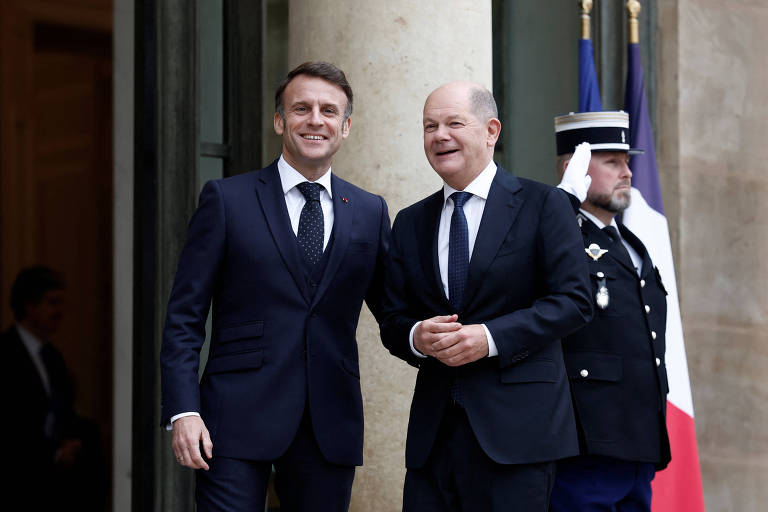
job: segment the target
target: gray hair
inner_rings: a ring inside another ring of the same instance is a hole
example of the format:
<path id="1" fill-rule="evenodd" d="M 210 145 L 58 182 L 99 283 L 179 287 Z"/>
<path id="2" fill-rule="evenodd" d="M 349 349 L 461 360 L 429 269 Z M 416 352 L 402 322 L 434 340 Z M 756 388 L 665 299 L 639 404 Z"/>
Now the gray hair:
<path id="1" fill-rule="evenodd" d="M 469 92 L 469 96 L 471 109 L 474 115 L 479 119 L 486 121 L 492 118 L 498 118 L 498 111 L 496 103 L 492 93 L 484 87 L 473 87 Z"/>

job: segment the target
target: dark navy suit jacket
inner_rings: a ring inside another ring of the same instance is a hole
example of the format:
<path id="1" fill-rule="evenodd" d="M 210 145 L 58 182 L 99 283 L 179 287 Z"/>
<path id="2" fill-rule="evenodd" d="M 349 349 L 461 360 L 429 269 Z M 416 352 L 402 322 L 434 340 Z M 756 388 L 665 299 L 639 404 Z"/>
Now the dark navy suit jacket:
<path id="1" fill-rule="evenodd" d="M 465 324 L 485 323 L 499 350 L 498 357 L 486 358 L 454 369 L 433 358 L 417 358 L 409 347 L 409 331 L 418 320 L 452 313 L 440 279 L 437 252 L 438 225 L 444 200 L 442 190 L 399 212 L 394 224 L 385 318 L 381 327 L 382 341 L 392 354 L 419 368 L 411 410 L 406 451 L 406 466 L 413 469 L 425 465 L 448 401 L 451 383 L 455 380 L 459 386 L 468 418 L 478 442 L 490 458 L 502 464 L 532 463 L 552 460 L 578 454 L 577 437 L 560 339 L 585 324 L 592 316 L 586 267 L 578 228 L 567 200 L 561 192 L 549 186 L 515 177 L 499 167 L 492 183 L 473 250 L 459 321 Z"/>
<path id="2" fill-rule="evenodd" d="M 594 244 L 609 251 L 595 260 L 582 250 L 582 256 L 588 264 L 593 301 L 602 283 L 608 290 L 609 301 L 605 308 L 595 307 L 595 316 L 592 322 L 563 340 L 566 365 L 570 377 L 583 454 L 603 455 L 625 460 L 655 463 L 657 470 L 666 467 L 671 457 L 665 417 L 668 385 L 665 363 L 666 292 L 659 273 L 642 242 L 622 224 L 618 225 L 622 236 L 643 259 L 641 275 L 637 273 L 631 261 L 619 251 L 609 237 L 587 218 L 581 215 L 581 227 L 584 248 Z"/>
<path id="3" fill-rule="evenodd" d="M 162 422 L 183 411 L 199 411 L 212 436 L 215 455 L 257 460 L 274 460 L 284 453 L 293 439 L 308 401 L 315 436 L 325 458 L 335 464 L 362 465 L 363 423 L 356 330 L 363 299 L 377 316 L 383 291 L 383 272 L 390 234 L 390 222 L 385 200 L 332 175 L 332 192 L 334 212 L 333 240 L 322 279 L 314 283 L 307 278 L 287 211 L 276 162 L 261 170 L 207 183 L 201 194 L 198 208 L 190 223 L 187 241 L 181 255 L 167 313 L 162 350 Z M 212 328 L 209 358 L 198 386 L 199 353 L 204 341 L 206 316 L 212 303 Z"/>

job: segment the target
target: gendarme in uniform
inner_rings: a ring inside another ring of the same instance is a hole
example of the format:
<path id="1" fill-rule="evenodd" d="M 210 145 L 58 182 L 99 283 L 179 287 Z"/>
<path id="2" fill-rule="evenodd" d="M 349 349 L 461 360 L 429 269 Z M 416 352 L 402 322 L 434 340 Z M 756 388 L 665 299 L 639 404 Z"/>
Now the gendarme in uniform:
<path id="1" fill-rule="evenodd" d="M 582 141 L 590 142 L 589 174 L 592 180 L 586 199 L 578 209 L 577 218 L 583 236 L 584 256 L 588 264 L 595 314 L 593 321 L 562 341 L 580 439 L 580 456 L 559 463 L 552 503 L 552 511 L 607 510 L 650 510 L 651 491 L 650 483 L 656 471 L 665 468 L 671 459 L 665 420 L 668 385 L 665 364 L 666 289 L 642 241 L 613 217 L 629 206 L 630 188 L 628 115 L 623 112 L 589 112 L 555 117 L 559 163 L 564 168 L 576 145 Z"/>

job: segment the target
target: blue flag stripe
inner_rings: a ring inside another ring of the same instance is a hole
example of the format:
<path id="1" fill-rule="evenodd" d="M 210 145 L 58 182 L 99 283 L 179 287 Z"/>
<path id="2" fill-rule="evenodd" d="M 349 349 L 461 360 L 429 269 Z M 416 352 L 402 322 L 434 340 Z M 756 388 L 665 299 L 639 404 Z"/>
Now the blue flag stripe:
<path id="1" fill-rule="evenodd" d="M 579 39 L 579 112 L 602 111 L 602 106 L 593 56 L 594 53 L 591 39 Z"/>
<path id="2" fill-rule="evenodd" d="M 629 163 L 633 174 L 632 179 L 633 186 L 639 190 L 648 204 L 655 210 L 664 215 L 664 209 L 659 181 L 653 133 L 650 121 L 644 85 L 644 76 L 641 59 L 639 44 L 631 43 L 628 49 L 628 70 L 626 87 L 625 108 L 629 115 L 630 123 L 630 146 L 634 148 L 643 149 L 645 153 L 638 155 L 633 155 Z"/>

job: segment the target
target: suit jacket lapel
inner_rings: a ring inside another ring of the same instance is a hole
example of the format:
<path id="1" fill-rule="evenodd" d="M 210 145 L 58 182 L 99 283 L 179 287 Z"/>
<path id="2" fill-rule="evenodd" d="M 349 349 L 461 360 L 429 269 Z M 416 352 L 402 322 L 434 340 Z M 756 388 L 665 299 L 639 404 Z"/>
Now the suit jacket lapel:
<path id="1" fill-rule="evenodd" d="M 630 244 L 640 257 L 642 261 L 641 277 L 646 278 L 649 273 L 653 271 L 654 265 L 646 248 L 640 239 L 623 224 L 619 223 L 619 229 L 622 237 Z"/>
<path id="2" fill-rule="evenodd" d="M 450 307 L 442 281 L 439 264 L 438 247 L 438 238 L 440 219 L 444 203 L 444 194 L 442 188 L 440 190 L 427 198 L 423 204 L 424 212 L 419 238 L 420 243 L 419 247 L 420 259 L 428 285 L 432 286 L 435 296 L 440 297 L 448 311 Z"/>
<path id="3" fill-rule="evenodd" d="M 463 300 L 462 310 L 465 310 L 482 282 L 484 275 L 494 259 L 508 232 L 519 213 L 524 200 L 516 193 L 523 189 L 518 179 L 498 166 L 486 203 L 470 261 L 466 285 Z"/>
<path id="4" fill-rule="evenodd" d="M 263 213 L 275 243 L 287 268 L 306 301 L 310 303 L 310 296 L 307 283 L 302 270 L 302 262 L 285 203 L 282 187 L 276 162 L 259 172 L 256 186 L 256 190 Z"/>
<path id="5" fill-rule="evenodd" d="M 355 209 L 354 200 L 346 183 L 332 174 L 331 177 L 332 197 L 334 212 L 333 229 L 334 233 L 327 264 L 313 301 L 313 305 L 317 304 L 322 297 L 336 273 L 343 258 L 350 240 L 351 227 Z"/>

